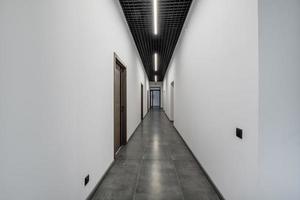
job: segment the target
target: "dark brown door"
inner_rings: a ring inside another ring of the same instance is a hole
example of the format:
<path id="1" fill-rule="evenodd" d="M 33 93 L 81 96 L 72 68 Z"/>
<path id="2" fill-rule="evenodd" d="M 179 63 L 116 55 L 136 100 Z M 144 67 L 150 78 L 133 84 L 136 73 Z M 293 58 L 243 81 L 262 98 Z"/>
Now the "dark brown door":
<path id="1" fill-rule="evenodd" d="M 123 65 L 123 67 L 121 71 L 121 145 L 126 145 L 127 141 L 127 94 L 126 87 L 127 89 L 126 81 L 127 83 L 126 79 L 127 75 L 126 74 L 126 69 Z"/>
<path id="2" fill-rule="evenodd" d="M 114 73 L 114 111 L 114 124 L 115 122 L 114 129 L 114 152 L 116 153 L 119 149 L 121 145 L 121 104 L 121 70 L 119 66 L 117 65 L 116 65 Z"/>
<path id="3" fill-rule="evenodd" d="M 147 90 L 147 111 L 149 111 L 150 107 L 150 92 L 151 91 Z"/>
<path id="4" fill-rule="evenodd" d="M 121 64 L 122 63 L 117 60 L 117 56 L 115 59 L 114 72 L 114 155 L 116 155 L 122 145 L 125 145 L 127 141 L 127 129 L 126 98 L 126 70 L 125 66 Z"/>
<path id="5" fill-rule="evenodd" d="M 143 120 L 143 84 L 141 84 L 141 120 Z"/>
<path id="6" fill-rule="evenodd" d="M 154 91 L 150 90 L 150 108 L 154 107 L 153 106 L 153 92 Z"/>

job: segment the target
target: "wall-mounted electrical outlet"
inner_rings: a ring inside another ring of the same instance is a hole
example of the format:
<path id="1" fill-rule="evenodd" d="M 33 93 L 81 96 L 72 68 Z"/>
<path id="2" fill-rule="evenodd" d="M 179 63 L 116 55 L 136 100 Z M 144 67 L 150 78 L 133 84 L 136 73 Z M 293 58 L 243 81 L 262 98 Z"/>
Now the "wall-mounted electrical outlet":
<path id="1" fill-rule="evenodd" d="M 239 128 L 236 128 L 236 136 L 241 139 L 243 138 L 243 130 Z"/>
<path id="2" fill-rule="evenodd" d="M 84 180 L 84 186 L 86 186 L 89 182 L 89 175 L 87 175 Z"/>

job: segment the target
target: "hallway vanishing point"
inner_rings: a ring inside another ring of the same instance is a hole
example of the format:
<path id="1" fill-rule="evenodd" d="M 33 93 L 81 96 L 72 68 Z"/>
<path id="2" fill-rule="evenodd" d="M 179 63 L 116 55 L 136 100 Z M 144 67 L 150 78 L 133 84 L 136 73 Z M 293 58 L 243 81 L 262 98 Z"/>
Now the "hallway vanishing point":
<path id="1" fill-rule="evenodd" d="M 92 198 L 94 200 L 155 200 L 219 200 L 218 196 L 198 164 L 177 132 L 173 125 L 162 111 L 158 109 L 154 109 L 149 112 L 143 121 L 134 133 L 126 146 L 122 148 L 112 166 L 95 192 Z"/>

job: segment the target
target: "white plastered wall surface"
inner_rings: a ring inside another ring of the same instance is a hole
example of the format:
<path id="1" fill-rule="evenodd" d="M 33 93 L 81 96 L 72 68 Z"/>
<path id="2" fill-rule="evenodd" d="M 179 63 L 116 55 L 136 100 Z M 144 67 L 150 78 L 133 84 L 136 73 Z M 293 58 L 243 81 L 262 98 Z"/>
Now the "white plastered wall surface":
<path id="1" fill-rule="evenodd" d="M 212 0 L 194 1 L 194 2 L 164 80 L 164 109 L 169 115 L 170 83 L 175 80 L 175 125 L 207 172 L 225 198 L 230 200 L 251 199 L 265 200 L 300 199 L 300 129 L 299 125 L 300 111 L 300 84 L 299 80 L 300 60 L 299 51 L 300 43 L 300 2 L 296 0 L 287 1 L 279 0 L 239 1 L 235 0 L 223 2 Z M 235 127 L 243 128 L 244 137 L 241 141 L 235 137 Z"/>
<path id="2" fill-rule="evenodd" d="M 259 9 L 259 43 L 260 59 L 259 61 L 260 110 L 259 120 L 260 124 L 259 147 L 259 189 L 260 199 L 275 200 L 287 199 L 292 200 L 296 200 L 300 199 L 300 77 L 300 1 L 296 0 L 260 0 Z"/>
<path id="3" fill-rule="evenodd" d="M 37 199 L 80 200 L 85 199 L 90 193 L 113 160 L 113 55 L 114 51 L 127 66 L 128 138 L 140 121 L 140 99 L 140 84 L 148 85 L 148 81 L 133 40 L 118 2 L 109 0 L 76 1 L 58 0 L 48 1 L 27 0 L 1 0 L 0 5 L 0 162 L 0 199 L 20 199 L 33 200 Z M 84 188 L 84 176 L 90 174 L 90 183 Z"/>
<path id="4" fill-rule="evenodd" d="M 175 98 L 175 109 L 174 124 L 206 171 L 226 199 L 235 200 L 250 200 L 257 199 L 258 149 L 258 77 L 258 2 L 245 0 L 218 1 L 214 0 L 205 0 L 201 1 L 194 1 L 185 24 L 164 81 L 164 86 L 166 91 L 165 104 L 170 104 L 170 84 L 174 80 Z M 234 134 L 237 127 L 242 128 L 244 132 L 243 140 L 238 139 Z M 166 113 L 170 114 L 170 105 L 165 105 Z"/>

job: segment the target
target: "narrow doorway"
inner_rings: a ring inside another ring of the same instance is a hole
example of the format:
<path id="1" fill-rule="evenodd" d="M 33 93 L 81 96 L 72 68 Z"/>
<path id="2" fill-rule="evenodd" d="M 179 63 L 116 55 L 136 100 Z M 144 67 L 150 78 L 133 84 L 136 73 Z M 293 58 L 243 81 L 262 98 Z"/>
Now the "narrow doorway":
<path id="1" fill-rule="evenodd" d="M 122 145 L 126 145 L 127 141 L 127 103 L 126 101 L 127 97 L 126 84 L 127 82 L 126 69 L 125 65 L 124 65 L 116 54 L 114 54 L 114 158 L 118 152 L 122 146 Z"/>
<path id="2" fill-rule="evenodd" d="M 150 91 L 150 107 L 153 108 L 160 108 L 161 106 L 161 93 L 160 88 L 152 88 Z"/>
<path id="3" fill-rule="evenodd" d="M 174 119 L 174 81 L 172 81 L 170 87 L 170 121 L 172 121 L 173 123 Z"/>
<path id="4" fill-rule="evenodd" d="M 147 113 L 150 109 L 150 92 L 151 91 L 147 90 Z"/>
<path id="5" fill-rule="evenodd" d="M 143 120 L 143 106 L 144 108 L 143 101 L 143 84 L 141 84 L 141 120 Z"/>

